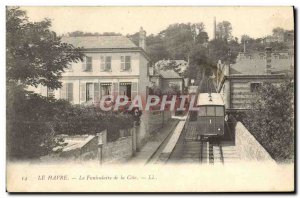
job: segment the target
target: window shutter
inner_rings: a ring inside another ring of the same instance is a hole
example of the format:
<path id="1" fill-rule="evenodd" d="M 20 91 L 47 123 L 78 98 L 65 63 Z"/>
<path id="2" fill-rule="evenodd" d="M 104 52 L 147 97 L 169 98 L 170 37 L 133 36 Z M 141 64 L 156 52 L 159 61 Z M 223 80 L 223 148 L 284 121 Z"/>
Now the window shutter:
<path id="1" fill-rule="evenodd" d="M 105 63 L 104 56 L 101 56 L 100 59 L 100 71 L 105 71 Z"/>
<path id="2" fill-rule="evenodd" d="M 80 86 L 80 102 L 86 102 L 86 84 L 85 83 L 81 83 Z"/>
<path id="3" fill-rule="evenodd" d="M 86 61 L 87 61 L 86 57 L 83 58 L 82 67 L 82 71 L 86 71 L 86 64 L 87 66 Z"/>
<path id="4" fill-rule="evenodd" d="M 120 66 L 122 71 L 125 70 L 125 57 L 123 56 L 121 56 L 121 65 Z"/>
<path id="5" fill-rule="evenodd" d="M 87 59 L 86 64 L 86 71 L 92 71 L 92 57 L 87 57 L 86 61 Z"/>
<path id="6" fill-rule="evenodd" d="M 100 102 L 100 88 L 99 83 L 94 83 L 94 102 Z"/>
<path id="7" fill-rule="evenodd" d="M 112 94 L 114 97 L 115 100 L 118 94 L 119 89 L 118 91 L 119 88 L 118 86 L 119 86 L 117 82 L 115 83 L 113 83 L 113 87 Z"/>
<path id="8" fill-rule="evenodd" d="M 61 97 L 59 98 L 63 99 L 67 99 L 66 96 L 66 90 L 67 88 L 66 83 L 63 83 L 61 88 L 61 92 L 59 93 L 61 93 Z"/>
<path id="9" fill-rule="evenodd" d="M 69 102 L 73 102 L 73 83 L 67 83 L 67 98 Z"/>
<path id="10" fill-rule="evenodd" d="M 134 82 L 133 82 L 131 86 L 131 100 L 133 100 L 138 93 L 138 83 Z"/>
<path id="11" fill-rule="evenodd" d="M 130 56 L 126 56 L 125 59 L 125 70 L 130 70 L 131 64 L 131 57 Z"/>
<path id="12" fill-rule="evenodd" d="M 110 71 L 111 69 L 111 56 L 107 56 L 106 59 L 105 64 L 107 65 L 105 67 L 107 71 Z"/>

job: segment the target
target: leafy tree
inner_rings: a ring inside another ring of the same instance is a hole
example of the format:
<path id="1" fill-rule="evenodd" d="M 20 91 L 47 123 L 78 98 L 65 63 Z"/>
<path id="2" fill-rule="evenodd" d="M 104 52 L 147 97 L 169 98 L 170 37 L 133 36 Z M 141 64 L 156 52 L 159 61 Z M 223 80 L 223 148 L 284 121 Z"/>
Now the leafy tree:
<path id="1" fill-rule="evenodd" d="M 283 35 L 285 31 L 284 29 L 280 27 L 277 27 L 272 30 L 273 36 L 276 36 Z"/>
<path id="2" fill-rule="evenodd" d="M 61 42 L 61 38 L 56 35 L 56 33 L 50 30 L 51 22 L 48 18 L 39 22 L 31 22 L 29 21 L 25 11 L 21 10 L 17 7 L 7 7 L 6 14 L 6 61 L 7 81 L 15 81 L 27 85 L 36 86 L 40 84 L 55 89 L 61 87 L 61 82 L 58 80 L 61 78 L 62 74 L 71 62 L 77 62 L 83 59 L 83 55 L 80 48 L 76 48 L 71 45 Z"/>
<path id="3" fill-rule="evenodd" d="M 213 62 L 215 65 L 220 60 L 225 63 L 227 64 L 234 63 L 236 59 L 238 52 L 242 51 L 241 50 L 241 47 L 239 43 L 238 43 L 234 40 L 229 41 L 221 39 L 215 39 L 209 42 L 209 56 L 210 58 Z"/>
<path id="4" fill-rule="evenodd" d="M 150 34 L 146 39 L 147 51 L 151 59 L 151 63 L 153 63 L 153 64 L 160 60 L 162 60 L 168 58 L 169 58 L 169 54 L 166 47 L 164 40 L 164 38 L 160 35 L 156 35 Z"/>
<path id="5" fill-rule="evenodd" d="M 7 133 L 8 157 L 21 159 L 22 158 L 36 158 L 46 154 L 62 142 L 53 138 L 55 134 L 52 127 L 49 125 L 55 115 L 59 114 L 70 105 L 65 101 L 56 101 L 52 98 L 46 98 L 39 95 L 28 92 L 25 88 L 29 85 L 36 86 L 40 84 L 52 88 L 59 88 L 61 85 L 60 79 L 62 74 L 71 62 L 76 62 L 82 60 L 83 56 L 80 48 L 75 48 L 71 45 L 61 42 L 60 38 L 56 36 L 55 32 L 50 30 L 51 23 L 49 19 L 34 23 L 29 21 L 25 11 L 21 10 L 17 7 L 7 7 L 6 14 L 6 37 L 7 35 L 6 60 L 7 84 L 6 83 L 7 115 Z"/>
<path id="6" fill-rule="evenodd" d="M 160 32 L 160 34 L 164 39 L 165 44 L 168 52 L 170 54 L 170 58 L 175 59 L 182 59 L 186 60 L 189 59 L 189 55 L 191 51 L 191 47 L 198 41 L 200 41 L 204 42 L 208 39 L 207 34 L 203 33 L 204 29 L 204 27 L 203 23 L 193 24 L 188 23 L 186 24 L 183 23 L 179 24 L 173 24 L 171 25 L 166 29 Z"/>
<path id="7" fill-rule="evenodd" d="M 226 21 L 223 21 L 217 24 L 216 33 L 216 38 L 218 39 L 227 40 L 231 39 L 232 35 L 232 26 L 230 22 Z"/>
<path id="8" fill-rule="evenodd" d="M 267 82 L 262 85 L 257 94 L 252 100 L 252 107 L 243 120 L 244 123 L 249 130 L 264 147 L 276 161 L 283 162 L 292 161 L 294 156 L 294 83 L 292 79 L 287 78 L 279 87 L 275 85 Z"/>

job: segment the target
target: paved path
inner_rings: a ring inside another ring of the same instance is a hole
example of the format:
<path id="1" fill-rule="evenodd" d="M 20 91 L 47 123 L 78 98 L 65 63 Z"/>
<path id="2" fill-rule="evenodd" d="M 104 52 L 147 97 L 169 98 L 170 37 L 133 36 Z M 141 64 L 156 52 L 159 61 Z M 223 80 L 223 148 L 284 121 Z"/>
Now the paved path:
<path id="1" fill-rule="evenodd" d="M 133 158 L 128 161 L 128 163 L 139 164 L 146 164 L 152 156 L 160 146 L 165 139 L 171 134 L 178 123 L 178 119 L 172 119 L 172 120 L 166 123 L 166 124 L 157 134 L 152 137 L 150 137 L 148 142 L 144 145 L 140 151 L 136 153 L 136 154 Z"/>

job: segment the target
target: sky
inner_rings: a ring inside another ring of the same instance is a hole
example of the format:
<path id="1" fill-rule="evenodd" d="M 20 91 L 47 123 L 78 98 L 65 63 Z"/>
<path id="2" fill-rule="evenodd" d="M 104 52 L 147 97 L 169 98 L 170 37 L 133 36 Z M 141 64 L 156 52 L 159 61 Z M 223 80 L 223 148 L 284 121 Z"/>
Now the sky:
<path id="1" fill-rule="evenodd" d="M 254 38 L 263 37 L 272 33 L 272 29 L 276 27 L 281 27 L 285 29 L 292 30 L 294 26 L 293 13 L 292 7 L 195 7 L 106 7 L 70 7 L 59 6 L 55 7 L 20 7 L 27 12 L 30 21 L 39 21 L 45 18 L 50 18 L 52 21 L 52 29 L 59 35 L 74 31 L 93 32 L 113 32 L 122 33 L 123 35 L 132 34 L 140 30 L 141 25 L 148 34 L 156 34 L 168 27 L 170 24 L 179 23 L 197 23 L 202 22 L 205 24 L 206 30 L 211 39 L 213 36 L 213 21 L 215 16 L 217 23 L 226 20 L 231 22 L 233 30 L 232 35 L 240 39 L 241 35 L 246 34 Z"/>

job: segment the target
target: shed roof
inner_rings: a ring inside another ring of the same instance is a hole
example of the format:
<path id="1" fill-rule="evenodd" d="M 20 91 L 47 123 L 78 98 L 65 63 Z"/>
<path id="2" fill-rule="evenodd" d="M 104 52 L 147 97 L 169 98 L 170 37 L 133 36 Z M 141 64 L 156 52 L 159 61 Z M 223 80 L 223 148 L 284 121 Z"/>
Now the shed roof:
<path id="1" fill-rule="evenodd" d="M 65 135 L 59 135 L 58 137 L 63 139 L 65 141 L 62 143 L 67 143 L 65 144 L 67 145 L 63 146 L 62 151 L 64 151 L 64 152 L 73 150 L 82 148 L 84 146 L 94 138 L 96 137 L 93 135 L 75 135 L 71 136 Z M 57 147 L 53 149 L 55 150 L 60 149 Z"/>

